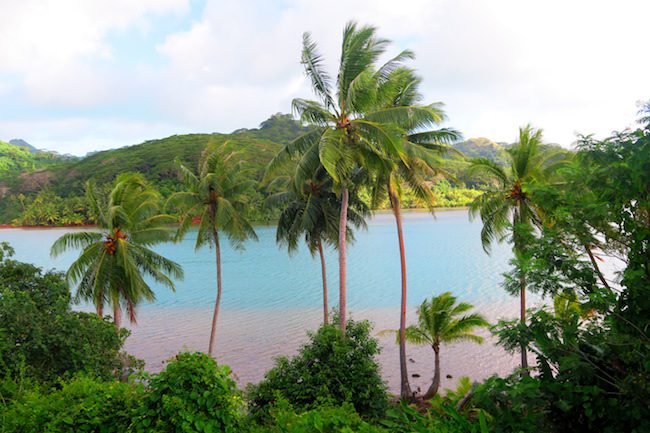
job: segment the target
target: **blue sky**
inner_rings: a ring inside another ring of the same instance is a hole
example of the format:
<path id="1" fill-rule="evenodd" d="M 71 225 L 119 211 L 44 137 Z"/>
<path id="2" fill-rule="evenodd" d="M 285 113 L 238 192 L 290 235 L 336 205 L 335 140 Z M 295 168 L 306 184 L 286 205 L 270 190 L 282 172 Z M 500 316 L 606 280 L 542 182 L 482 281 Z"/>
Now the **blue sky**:
<path id="1" fill-rule="evenodd" d="M 650 15 L 650 2 L 620 1 L 411 0 L 309 1 L 114 0 L 3 0 L 0 4 L 0 101 L 0 139 L 23 138 L 37 147 L 81 155 L 91 151 L 134 144 L 149 139 L 190 132 L 228 132 L 241 127 L 254 127 L 274 112 L 289 112 L 291 98 L 311 96 L 299 62 L 301 33 L 311 31 L 334 71 L 343 24 L 350 19 L 377 26 L 381 35 L 394 41 L 393 53 L 409 47 L 418 55 L 413 65 L 423 77 L 426 100 L 445 102 L 450 125 L 462 131 L 466 137 L 485 136 L 497 141 L 514 141 L 519 126 L 529 122 L 544 129 L 546 140 L 570 146 L 577 133 L 603 135 L 633 124 L 638 101 L 650 99 L 650 86 L 647 79 L 650 62 L 645 45 L 645 18 Z"/>

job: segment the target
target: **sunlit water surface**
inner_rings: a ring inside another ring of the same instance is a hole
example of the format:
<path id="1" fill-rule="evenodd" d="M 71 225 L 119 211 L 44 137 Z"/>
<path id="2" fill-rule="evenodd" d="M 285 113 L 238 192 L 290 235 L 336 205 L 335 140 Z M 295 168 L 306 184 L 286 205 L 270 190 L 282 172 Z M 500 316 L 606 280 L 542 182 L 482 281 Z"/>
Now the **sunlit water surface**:
<path id="1" fill-rule="evenodd" d="M 291 257 L 275 244 L 275 227 L 257 226 L 259 241 L 247 243 L 245 251 L 234 250 L 223 241 L 223 303 L 218 326 L 217 361 L 230 365 L 241 384 L 259 381 L 278 355 L 295 353 L 309 330 L 314 330 L 322 319 L 322 295 L 320 263 L 303 248 Z M 494 245 L 490 256 L 483 251 L 480 241 L 480 221 L 470 222 L 466 210 L 437 212 L 435 219 L 428 213 L 410 212 L 404 213 L 404 232 L 407 251 L 409 302 L 408 321 L 415 321 L 415 307 L 427 298 L 447 290 L 473 305 L 492 321 L 517 315 L 518 301 L 501 290 L 502 273 L 507 270 L 510 254 L 508 245 Z M 180 350 L 207 350 L 212 312 L 216 292 L 214 252 L 208 248 L 194 251 L 195 232 L 191 232 L 182 243 L 158 245 L 156 251 L 183 265 L 186 279 L 177 282 L 176 293 L 155 285 L 157 301 L 138 307 L 138 325 L 131 325 L 132 334 L 126 344 L 126 350 L 145 360 L 149 371 L 159 371 L 165 361 Z M 348 250 L 348 309 L 353 319 L 370 319 L 374 324 L 374 332 L 399 327 L 400 273 L 395 224 L 391 214 L 378 214 L 369 222 L 367 231 L 357 233 L 355 242 Z M 452 387 L 463 374 L 479 380 L 494 373 L 507 374 L 517 364 L 517 357 L 504 352 L 486 332 L 481 332 L 487 339 L 483 345 L 467 343 L 447 345 L 442 352 L 443 387 Z M 33 263 L 46 269 L 65 270 L 79 253 L 70 252 L 53 260 L 49 254 L 50 245 L 63 233 L 79 229 L 60 228 L 54 229 L 0 229 L 0 241 L 9 241 L 16 250 L 15 259 Z M 414 388 L 420 386 L 425 389 L 432 375 L 433 353 L 429 347 L 408 346 L 409 373 L 422 376 L 413 380 Z M 398 349 L 392 337 L 380 338 L 383 348 L 380 358 L 383 374 L 391 389 L 396 392 L 399 384 Z M 334 307 L 338 299 L 337 253 L 330 249 L 327 253 L 330 299 Z"/>

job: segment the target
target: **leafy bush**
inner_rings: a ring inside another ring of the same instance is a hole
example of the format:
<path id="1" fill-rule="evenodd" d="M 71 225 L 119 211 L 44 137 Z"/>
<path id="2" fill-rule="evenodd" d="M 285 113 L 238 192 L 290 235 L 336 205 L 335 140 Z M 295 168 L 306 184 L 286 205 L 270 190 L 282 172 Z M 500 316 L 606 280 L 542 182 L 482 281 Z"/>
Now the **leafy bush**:
<path id="1" fill-rule="evenodd" d="M 123 366 L 120 351 L 128 332 L 122 329 L 118 334 L 112 323 L 93 314 L 70 311 L 70 294 L 60 273 L 52 272 L 43 273 L 40 269 L 32 265 L 9 260 L 11 251 L 6 250 L 0 260 L 0 370 L 11 376 L 20 371 L 40 381 L 53 381 L 82 372 L 88 375 L 106 379 L 111 378 Z"/>
<path id="2" fill-rule="evenodd" d="M 491 415 L 491 425 L 495 431 L 504 432 L 550 432 L 551 428 L 548 418 L 548 412 L 549 404 L 548 397 L 541 389 L 541 383 L 536 379 L 525 375 L 515 374 L 505 379 L 497 377 L 491 377 L 479 386 L 473 398 L 474 405 L 483 409 Z"/>
<path id="3" fill-rule="evenodd" d="M 23 396 L 4 407 L 0 406 L 0 422 L 4 433 L 28 433 L 37 432 L 60 433 L 82 433 L 86 432 L 111 433 L 121 433 L 127 431 L 142 394 L 142 386 L 117 382 L 99 382 L 87 377 L 78 377 L 68 383 L 64 383 L 59 390 L 43 393 L 36 389 L 25 392 Z"/>
<path id="4" fill-rule="evenodd" d="M 269 421 L 265 426 L 253 425 L 249 427 L 251 433 L 302 433 L 307 432 L 330 433 L 381 433 L 386 431 L 381 428 L 374 426 L 364 421 L 356 412 L 351 404 L 347 403 L 337 407 L 326 405 L 298 414 L 285 400 L 281 400 L 270 409 Z"/>
<path id="5" fill-rule="evenodd" d="M 380 351 L 378 342 L 370 336 L 371 325 L 366 321 L 357 322 L 348 320 L 345 339 L 336 325 L 324 325 L 314 333 L 309 335 L 309 340 L 294 358 L 281 357 L 276 360 L 276 366 L 267 372 L 264 379 L 259 384 L 249 387 L 249 407 L 252 414 L 258 417 L 263 416 L 271 405 L 281 398 L 285 399 L 298 410 L 309 410 L 323 404 L 337 406 L 347 402 L 351 403 L 360 415 L 372 418 L 382 416 L 387 406 L 387 398 L 386 387 L 380 375 L 380 369 L 374 358 Z"/>
<path id="6" fill-rule="evenodd" d="M 179 353 L 160 374 L 152 376 L 143 404 L 134 422 L 133 432 L 236 432 L 240 424 L 243 406 L 243 401 L 236 389 L 236 384 L 230 377 L 230 369 L 226 366 L 218 366 L 214 359 L 203 353 Z"/>
<path id="7" fill-rule="evenodd" d="M 432 432 L 441 433 L 488 433 L 489 429 L 486 415 L 480 410 L 476 416 L 471 417 L 466 414 L 461 413 L 442 399 L 438 399 L 431 409 L 421 412 L 410 406 L 406 402 L 402 401 L 400 405 L 392 408 L 387 411 L 386 417 L 381 423 L 388 428 L 391 433 L 428 433 Z"/>

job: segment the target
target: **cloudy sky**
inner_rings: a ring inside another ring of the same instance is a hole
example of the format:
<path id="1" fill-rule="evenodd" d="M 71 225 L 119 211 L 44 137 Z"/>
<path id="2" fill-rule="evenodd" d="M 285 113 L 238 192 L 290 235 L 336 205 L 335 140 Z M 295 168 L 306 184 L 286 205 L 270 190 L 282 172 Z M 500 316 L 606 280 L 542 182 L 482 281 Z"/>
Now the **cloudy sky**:
<path id="1" fill-rule="evenodd" d="M 518 126 L 529 122 L 544 129 L 546 140 L 569 146 L 577 133 L 603 135 L 634 124 L 638 101 L 650 99 L 650 57 L 647 50 L 647 19 L 650 13 L 650 1 L 548 0 L 364 0 L 360 1 L 252 0 L 0 0 L 0 140 L 22 138 L 38 147 L 76 154 L 138 143 L 148 139 L 189 132 L 228 132 L 241 127 L 255 127 L 274 112 L 289 112 L 291 98 L 311 96 L 299 62 L 301 33 L 311 31 L 334 71 L 343 26 L 348 19 L 378 26 L 380 35 L 393 40 L 392 53 L 410 47 L 418 57 L 413 63 L 423 77 L 426 100 L 445 102 L 450 125 L 461 130 L 466 137 L 485 136 L 497 141 L 514 141 Z"/>

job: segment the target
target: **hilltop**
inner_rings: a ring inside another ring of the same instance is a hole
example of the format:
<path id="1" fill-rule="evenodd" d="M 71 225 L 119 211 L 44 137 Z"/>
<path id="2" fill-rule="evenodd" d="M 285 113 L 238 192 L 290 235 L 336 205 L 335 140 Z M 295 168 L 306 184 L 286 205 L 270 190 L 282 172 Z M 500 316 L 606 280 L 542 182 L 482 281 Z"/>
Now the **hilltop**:
<path id="1" fill-rule="evenodd" d="M 60 164 L 73 161 L 70 157 L 60 155 L 55 152 L 41 151 L 35 148 L 22 140 L 10 140 L 16 144 L 0 141 L 0 187 L 7 187 L 6 182 L 10 182 L 14 180 L 22 174 L 35 171 Z"/>
<path id="2" fill-rule="evenodd" d="M 286 144 L 307 130 L 288 115 L 277 114 L 264 121 L 257 129 L 240 129 L 230 134 L 219 133 L 175 135 L 161 139 L 149 140 L 143 143 L 105 151 L 95 152 L 81 159 L 69 160 L 57 159 L 58 165 L 47 166 L 42 164 L 24 168 L 18 173 L 14 170 L 5 180 L 12 194 L 31 194 L 47 187 L 58 195 L 67 196 L 81 193 L 87 180 L 92 180 L 99 184 L 110 182 L 121 172 L 141 172 L 154 182 L 176 179 L 174 161 L 177 157 L 184 163 L 194 167 L 203 149 L 209 143 L 221 143 L 228 141 L 233 148 L 240 152 L 242 159 L 246 160 L 255 171 L 260 173 L 267 162 Z"/>
<path id="3" fill-rule="evenodd" d="M 500 144 L 486 138 L 471 138 L 465 141 L 455 144 L 454 147 L 461 152 L 468 158 L 487 158 L 501 164 L 505 164 L 507 160 L 505 148 L 503 144 Z"/>
<path id="4" fill-rule="evenodd" d="M 176 180 L 175 159 L 180 160 L 191 167 L 195 166 L 203 150 L 208 143 L 228 143 L 260 178 L 267 163 L 286 144 L 308 130 L 289 115 L 277 113 L 261 123 L 259 128 L 237 130 L 229 134 L 218 133 L 177 135 L 111 150 L 96 152 L 81 158 L 68 158 L 52 152 L 38 151 L 34 154 L 25 146 L 0 142 L 0 199 L 0 224 L 16 223 L 26 225 L 84 224 L 90 221 L 83 198 L 84 184 L 90 179 L 100 186 L 111 183 L 117 175 L 124 172 L 140 172 L 150 179 L 166 197 L 179 187 Z M 261 202 L 261 197 L 256 197 L 257 202 Z"/>
<path id="5" fill-rule="evenodd" d="M 25 148 L 31 153 L 38 153 L 41 151 L 29 143 L 22 139 L 10 139 L 8 143 L 12 145 Z"/>

